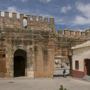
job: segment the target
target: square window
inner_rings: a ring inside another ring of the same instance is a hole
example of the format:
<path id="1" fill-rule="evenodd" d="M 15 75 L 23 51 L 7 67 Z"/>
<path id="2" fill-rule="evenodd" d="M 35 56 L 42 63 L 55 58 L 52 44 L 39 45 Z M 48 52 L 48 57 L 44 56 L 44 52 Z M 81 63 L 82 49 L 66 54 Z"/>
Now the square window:
<path id="1" fill-rule="evenodd" d="M 75 61 L 75 69 L 78 70 L 79 68 L 79 61 Z"/>

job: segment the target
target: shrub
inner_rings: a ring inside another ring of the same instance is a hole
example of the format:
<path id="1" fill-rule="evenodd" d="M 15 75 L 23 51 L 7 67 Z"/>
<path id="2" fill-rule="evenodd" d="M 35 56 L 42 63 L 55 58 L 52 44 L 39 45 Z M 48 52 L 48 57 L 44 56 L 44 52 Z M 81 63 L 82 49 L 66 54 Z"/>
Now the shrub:
<path id="1" fill-rule="evenodd" d="M 59 90 L 68 90 L 62 86 L 64 85 L 60 85 L 60 86 Z"/>

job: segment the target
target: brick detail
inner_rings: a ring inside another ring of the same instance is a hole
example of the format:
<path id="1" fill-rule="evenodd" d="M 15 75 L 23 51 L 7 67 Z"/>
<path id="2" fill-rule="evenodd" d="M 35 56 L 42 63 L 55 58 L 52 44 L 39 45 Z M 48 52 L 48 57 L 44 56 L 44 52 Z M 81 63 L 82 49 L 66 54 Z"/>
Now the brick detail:
<path id="1" fill-rule="evenodd" d="M 84 72 L 72 70 L 72 75 L 73 77 L 82 78 L 85 76 Z"/>

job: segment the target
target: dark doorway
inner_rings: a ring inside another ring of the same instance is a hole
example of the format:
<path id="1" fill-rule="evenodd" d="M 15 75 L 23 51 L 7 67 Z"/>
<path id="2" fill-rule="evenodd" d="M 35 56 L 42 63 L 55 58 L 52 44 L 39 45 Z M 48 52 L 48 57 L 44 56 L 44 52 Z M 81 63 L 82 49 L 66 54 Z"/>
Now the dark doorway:
<path id="1" fill-rule="evenodd" d="M 68 56 L 70 65 L 70 76 L 72 76 L 72 56 Z"/>
<path id="2" fill-rule="evenodd" d="M 90 59 L 86 59 L 88 60 L 85 60 L 86 67 L 86 71 L 87 75 L 89 75 L 90 77 Z"/>
<path id="3" fill-rule="evenodd" d="M 25 76 L 25 72 L 26 64 L 26 52 L 24 50 L 20 50 L 20 49 L 16 51 L 14 55 L 14 77 Z"/>

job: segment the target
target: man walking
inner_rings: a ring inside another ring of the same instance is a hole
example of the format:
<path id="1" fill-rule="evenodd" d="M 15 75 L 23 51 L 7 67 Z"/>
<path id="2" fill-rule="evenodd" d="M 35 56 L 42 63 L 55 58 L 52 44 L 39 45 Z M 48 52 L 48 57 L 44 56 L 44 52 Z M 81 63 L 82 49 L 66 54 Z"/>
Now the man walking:
<path id="1" fill-rule="evenodd" d="M 63 73 L 63 77 L 65 78 L 66 77 L 65 72 L 66 74 L 66 70 L 64 68 Z"/>

